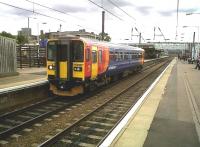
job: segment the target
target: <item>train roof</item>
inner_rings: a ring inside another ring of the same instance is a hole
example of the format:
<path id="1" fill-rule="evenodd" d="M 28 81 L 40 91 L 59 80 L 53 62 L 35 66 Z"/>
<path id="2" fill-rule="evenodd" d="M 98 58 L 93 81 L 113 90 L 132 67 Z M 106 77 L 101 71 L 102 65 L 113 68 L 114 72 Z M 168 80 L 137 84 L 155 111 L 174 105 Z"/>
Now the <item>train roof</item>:
<path id="1" fill-rule="evenodd" d="M 109 50 L 123 50 L 121 51 L 128 50 L 132 50 L 140 52 L 142 52 L 145 50 L 143 49 L 138 47 L 128 46 L 130 45 L 119 44 L 108 42 L 95 40 L 84 38 L 79 38 L 82 40 L 86 42 L 95 44 L 103 46 L 107 46 L 111 49 Z"/>
<path id="2" fill-rule="evenodd" d="M 123 51 L 127 50 L 128 51 L 132 50 L 134 51 L 143 52 L 144 50 L 144 49 L 137 47 L 132 46 L 123 44 L 112 43 L 103 41 L 99 41 L 94 39 L 84 38 L 77 36 L 67 36 L 63 37 L 59 37 L 58 39 L 68 39 L 77 40 L 81 40 L 85 42 L 94 44 L 104 46 L 108 46 L 112 52 L 112 50 L 116 50 L 120 51 L 119 50 Z"/>

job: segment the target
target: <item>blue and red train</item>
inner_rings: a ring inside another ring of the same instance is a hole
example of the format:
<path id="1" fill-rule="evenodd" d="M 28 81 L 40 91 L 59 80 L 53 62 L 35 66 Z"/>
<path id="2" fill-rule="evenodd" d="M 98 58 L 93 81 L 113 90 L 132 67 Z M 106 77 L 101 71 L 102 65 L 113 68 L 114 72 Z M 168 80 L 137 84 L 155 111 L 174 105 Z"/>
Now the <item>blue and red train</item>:
<path id="1" fill-rule="evenodd" d="M 129 46 L 96 41 L 82 38 L 78 37 L 61 37 L 61 38 L 50 40 L 48 41 L 47 50 L 47 70 L 48 78 L 50 85 L 50 89 L 54 94 L 64 96 L 72 96 L 80 94 L 99 86 L 108 83 L 112 80 L 116 79 L 122 76 L 124 76 L 137 70 L 141 70 L 144 63 L 144 50 L 140 48 Z"/>

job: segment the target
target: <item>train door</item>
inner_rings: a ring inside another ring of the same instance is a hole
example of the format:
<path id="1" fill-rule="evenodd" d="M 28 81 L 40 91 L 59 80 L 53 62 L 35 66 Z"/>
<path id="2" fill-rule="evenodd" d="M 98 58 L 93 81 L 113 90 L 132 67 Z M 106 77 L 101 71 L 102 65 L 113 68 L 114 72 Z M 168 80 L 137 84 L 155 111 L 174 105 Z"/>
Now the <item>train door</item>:
<path id="1" fill-rule="evenodd" d="M 68 55 L 69 47 L 67 41 L 64 45 L 64 43 L 60 43 L 59 41 L 57 52 L 56 61 L 56 69 L 57 67 L 56 72 L 57 78 L 64 80 L 66 80 L 68 77 Z"/>
<path id="2" fill-rule="evenodd" d="M 85 51 L 85 77 L 87 78 L 91 77 L 91 62 L 92 64 L 91 57 L 91 46 L 86 46 Z"/>
<path id="3" fill-rule="evenodd" d="M 98 71 L 98 53 L 97 46 L 92 46 L 92 64 L 91 77 L 92 81 L 93 80 L 97 77 Z"/>

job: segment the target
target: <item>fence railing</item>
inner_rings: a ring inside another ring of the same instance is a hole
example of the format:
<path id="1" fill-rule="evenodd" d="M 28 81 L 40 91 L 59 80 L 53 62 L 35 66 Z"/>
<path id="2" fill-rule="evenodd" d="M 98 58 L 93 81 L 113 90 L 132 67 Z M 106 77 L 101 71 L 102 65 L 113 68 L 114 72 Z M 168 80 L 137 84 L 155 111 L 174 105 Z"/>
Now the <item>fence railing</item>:
<path id="1" fill-rule="evenodd" d="M 45 67 L 46 65 L 46 49 L 44 48 L 39 48 L 38 46 L 34 45 L 22 45 L 24 46 L 19 45 L 19 47 L 18 45 L 16 49 L 17 51 L 17 67 L 19 68 L 36 67 Z"/>

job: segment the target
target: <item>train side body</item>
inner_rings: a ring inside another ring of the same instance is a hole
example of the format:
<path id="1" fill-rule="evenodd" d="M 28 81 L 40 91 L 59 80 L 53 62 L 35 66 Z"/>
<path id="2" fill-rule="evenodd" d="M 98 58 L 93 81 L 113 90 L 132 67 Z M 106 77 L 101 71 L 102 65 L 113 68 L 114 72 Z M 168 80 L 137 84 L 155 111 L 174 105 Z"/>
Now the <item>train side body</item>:
<path id="1" fill-rule="evenodd" d="M 48 78 L 50 85 L 50 89 L 54 94 L 64 96 L 72 96 L 83 93 L 92 87 L 107 83 L 109 81 L 119 75 L 122 75 L 132 71 L 139 70 L 141 69 L 144 62 L 144 50 L 142 49 L 129 46 L 124 46 L 115 44 L 111 44 L 102 42 L 98 42 L 81 38 L 73 37 L 69 38 L 60 38 L 55 40 L 51 40 L 48 42 L 47 53 L 47 70 Z"/>
<path id="2" fill-rule="evenodd" d="M 109 51 L 110 56 L 109 58 L 110 60 L 108 69 L 107 74 L 109 76 L 114 76 L 117 74 L 122 74 L 122 73 L 134 71 L 139 70 L 141 69 L 143 64 L 144 64 L 144 51 L 143 49 L 127 46 L 111 46 L 109 49 L 110 53 Z"/>

